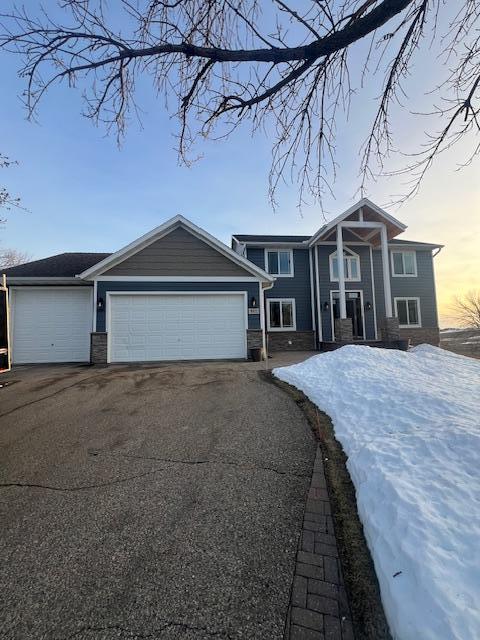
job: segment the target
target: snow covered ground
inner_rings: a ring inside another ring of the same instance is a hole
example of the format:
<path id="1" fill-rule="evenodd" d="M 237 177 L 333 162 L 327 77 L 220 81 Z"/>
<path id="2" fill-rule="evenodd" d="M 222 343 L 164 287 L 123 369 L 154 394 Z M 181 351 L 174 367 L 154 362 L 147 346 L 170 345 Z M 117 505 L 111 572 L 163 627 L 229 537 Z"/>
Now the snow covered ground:
<path id="1" fill-rule="evenodd" d="M 274 375 L 300 389 L 332 419 L 337 437 L 348 456 L 348 468 L 356 489 L 358 509 L 379 580 L 383 604 L 393 637 L 400 640 L 472 640 L 480 638 L 480 362 L 423 344 L 407 352 L 352 345 L 331 352 L 315 356 L 299 364 L 273 370 Z"/>

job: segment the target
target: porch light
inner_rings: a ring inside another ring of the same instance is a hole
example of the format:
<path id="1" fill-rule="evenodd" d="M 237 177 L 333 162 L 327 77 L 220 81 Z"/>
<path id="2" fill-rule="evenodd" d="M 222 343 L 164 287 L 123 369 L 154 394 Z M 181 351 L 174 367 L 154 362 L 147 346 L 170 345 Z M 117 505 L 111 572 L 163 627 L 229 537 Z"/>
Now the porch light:
<path id="1" fill-rule="evenodd" d="M 97 310 L 99 311 L 103 311 L 104 309 L 104 301 L 103 297 L 99 297 L 97 301 Z"/>
<path id="2" fill-rule="evenodd" d="M 366 302 L 365 304 L 365 308 L 368 312 L 369 311 L 372 309 L 372 304 L 370 302 Z"/>
<path id="3" fill-rule="evenodd" d="M 328 311 L 330 307 L 329 302 L 327 301 L 325 301 L 323 307 L 325 311 Z"/>
<path id="4" fill-rule="evenodd" d="M 253 295 L 250 301 L 250 307 L 252 308 L 256 308 L 257 306 L 257 301 L 255 297 Z"/>

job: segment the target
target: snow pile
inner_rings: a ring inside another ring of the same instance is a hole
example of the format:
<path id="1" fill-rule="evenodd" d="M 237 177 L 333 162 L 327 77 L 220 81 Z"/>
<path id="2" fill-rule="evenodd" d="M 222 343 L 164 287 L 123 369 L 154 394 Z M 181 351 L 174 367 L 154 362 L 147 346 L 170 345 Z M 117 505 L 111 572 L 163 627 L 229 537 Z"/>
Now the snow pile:
<path id="1" fill-rule="evenodd" d="M 379 580 L 384 607 L 394 638 L 401 640 L 472 640 L 480 637 L 480 362 L 424 344 L 408 352 L 350 345 L 332 352 L 315 356 L 300 364 L 273 370 L 274 375 L 298 388 L 331 417 L 337 437 L 348 456 L 348 468 L 356 489 L 358 509 Z"/>

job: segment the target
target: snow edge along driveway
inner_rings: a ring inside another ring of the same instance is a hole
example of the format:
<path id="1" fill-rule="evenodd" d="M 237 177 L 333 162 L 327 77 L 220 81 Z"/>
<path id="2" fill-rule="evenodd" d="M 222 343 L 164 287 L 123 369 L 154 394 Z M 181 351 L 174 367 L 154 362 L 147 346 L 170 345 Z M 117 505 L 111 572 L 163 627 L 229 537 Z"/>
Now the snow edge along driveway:
<path id="1" fill-rule="evenodd" d="M 273 370 L 274 375 L 304 392 L 317 406 L 331 417 L 336 435 L 348 457 L 347 466 L 356 490 L 357 505 L 379 581 L 383 604 L 393 637 L 399 640 L 473 640 L 480 637 L 480 571 L 478 550 L 480 537 L 480 428 L 479 424 L 480 394 L 480 362 L 426 345 L 405 352 L 350 345 L 335 351 L 317 355 L 299 364 Z"/>

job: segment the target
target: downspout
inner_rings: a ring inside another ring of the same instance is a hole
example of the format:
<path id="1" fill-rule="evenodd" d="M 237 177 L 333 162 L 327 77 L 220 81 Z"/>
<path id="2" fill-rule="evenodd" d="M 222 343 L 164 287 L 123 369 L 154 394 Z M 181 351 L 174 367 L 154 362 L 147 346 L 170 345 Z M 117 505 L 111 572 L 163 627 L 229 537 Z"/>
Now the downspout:
<path id="1" fill-rule="evenodd" d="M 432 268 L 433 278 L 434 290 L 435 308 L 436 314 L 437 326 L 439 329 L 439 321 L 438 306 L 437 301 L 436 284 L 435 269 L 433 259 L 437 256 L 438 256 L 441 251 L 443 247 L 439 247 L 435 253 L 432 253 Z"/>
<path id="2" fill-rule="evenodd" d="M 262 326 L 263 330 L 262 335 L 263 348 L 265 356 L 265 363 L 268 359 L 268 348 L 266 336 L 267 326 L 266 300 L 265 292 L 273 288 L 275 281 L 268 283 L 264 288 L 263 284 L 265 283 L 260 283 L 261 289 L 261 300 Z"/>

